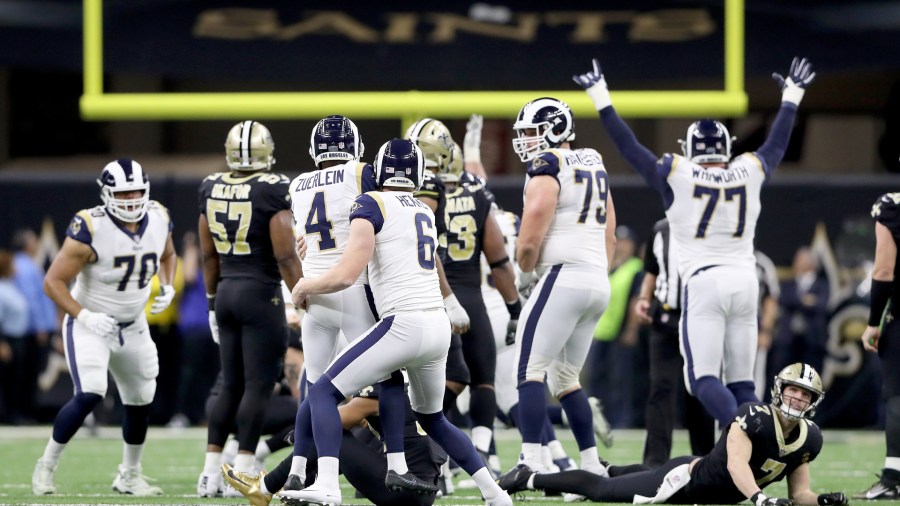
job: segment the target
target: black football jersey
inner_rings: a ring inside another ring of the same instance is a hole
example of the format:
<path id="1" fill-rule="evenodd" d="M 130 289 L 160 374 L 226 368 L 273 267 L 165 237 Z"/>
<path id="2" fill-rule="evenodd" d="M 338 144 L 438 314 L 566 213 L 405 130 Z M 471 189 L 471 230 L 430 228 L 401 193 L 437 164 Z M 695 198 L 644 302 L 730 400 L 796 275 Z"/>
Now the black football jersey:
<path id="1" fill-rule="evenodd" d="M 751 442 L 753 447 L 749 464 L 757 484 L 761 489 L 772 483 L 782 480 L 802 464 L 813 461 L 820 452 L 823 442 L 820 430 L 811 420 L 802 419 L 789 435 L 784 436 L 773 405 L 761 403 L 745 403 L 738 408 L 735 419 L 740 430 L 744 430 Z M 736 430 L 732 423 L 722 434 L 713 450 L 695 465 L 687 491 L 691 502 L 702 504 L 728 504 L 741 502 L 747 498 L 735 486 L 727 468 L 728 457 L 726 446 L 728 430 Z"/>
<path id="2" fill-rule="evenodd" d="M 445 187 L 442 181 L 430 170 L 426 170 L 424 179 L 421 188 L 414 193 L 414 197 L 428 197 L 437 201 L 438 206 L 434 213 L 436 222 L 435 227 L 438 237 L 442 237 L 446 232 L 446 204 Z"/>
<path id="3" fill-rule="evenodd" d="M 900 243 L 900 192 L 883 194 L 873 205 L 871 213 L 874 220 L 888 228 L 894 238 L 895 243 Z M 894 279 L 893 283 L 894 287 L 892 299 L 900 295 L 900 262 L 895 263 Z M 893 306 L 897 306 L 897 300 L 892 300 Z"/>
<path id="4" fill-rule="evenodd" d="M 280 173 L 259 172 L 243 176 L 232 173 L 219 173 L 211 175 L 204 179 L 199 188 L 198 195 L 200 213 L 206 215 L 213 240 L 220 259 L 220 278 L 247 278 L 279 284 L 281 278 L 274 255 L 269 230 L 269 222 L 273 215 L 282 210 L 290 210 L 289 179 Z"/>
<path id="5" fill-rule="evenodd" d="M 454 288 L 458 286 L 479 287 L 481 280 L 481 266 L 480 261 L 483 248 L 484 226 L 492 205 L 480 185 L 460 186 L 457 189 L 446 194 L 446 235 L 442 237 L 442 259 L 448 282 Z"/>

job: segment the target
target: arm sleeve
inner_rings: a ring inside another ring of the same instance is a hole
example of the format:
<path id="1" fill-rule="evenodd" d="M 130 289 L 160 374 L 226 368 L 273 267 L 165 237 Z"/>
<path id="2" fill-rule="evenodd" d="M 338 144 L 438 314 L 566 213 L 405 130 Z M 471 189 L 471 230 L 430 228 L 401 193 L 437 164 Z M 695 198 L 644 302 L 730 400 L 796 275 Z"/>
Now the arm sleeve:
<path id="1" fill-rule="evenodd" d="M 663 193 L 663 179 L 657 170 L 657 163 L 658 157 L 651 151 L 639 143 L 634 134 L 616 112 L 614 107 L 610 106 L 600 111 L 600 117 L 607 133 L 619 152 L 626 160 L 644 179 L 651 187 L 661 194 Z"/>
<path id="2" fill-rule="evenodd" d="M 782 160 L 786 151 L 795 120 L 797 109 L 797 105 L 789 102 L 782 102 L 781 106 L 767 138 L 763 144 L 756 152 L 757 157 L 761 160 L 767 178 L 771 176 L 777 166 Z"/>
<path id="3" fill-rule="evenodd" d="M 376 234 L 382 229 L 384 222 L 384 213 L 382 208 L 376 198 L 369 194 L 363 194 L 357 197 L 351 208 L 351 212 L 349 218 L 351 222 L 355 219 L 359 218 L 368 220 L 372 223 Z"/>

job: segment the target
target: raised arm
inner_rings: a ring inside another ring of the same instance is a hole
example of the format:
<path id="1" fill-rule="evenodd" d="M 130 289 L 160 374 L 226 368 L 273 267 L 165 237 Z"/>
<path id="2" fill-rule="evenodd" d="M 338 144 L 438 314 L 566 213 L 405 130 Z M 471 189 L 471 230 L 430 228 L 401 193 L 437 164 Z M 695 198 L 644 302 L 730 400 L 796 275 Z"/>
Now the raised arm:
<path id="1" fill-rule="evenodd" d="M 593 70 L 583 74 L 573 76 L 573 80 L 584 89 L 593 102 L 607 133 L 620 153 L 626 160 L 645 180 L 653 188 L 662 194 L 663 190 L 663 179 L 657 171 L 657 161 L 659 157 L 647 148 L 639 143 L 635 135 L 616 112 L 612 104 L 606 81 L 597 59 L 593 59 Z"/>
<path id="2" fill-rule="evenodd" d="M 767 176 L 771 176 L 777 166 L 782 160 L 788 145 L 799 104 L 804 94 L 805 90 L 814 79 L 816 74 L 812 70 L 812 65 L 807 59 L 795 57 L 792 62 L 787 79 L 778 73 L 773 73 L 772 77 L 778 82 L 782 90 L 782 104 L 766 140 L 756 153 L 762 162 Z"/>

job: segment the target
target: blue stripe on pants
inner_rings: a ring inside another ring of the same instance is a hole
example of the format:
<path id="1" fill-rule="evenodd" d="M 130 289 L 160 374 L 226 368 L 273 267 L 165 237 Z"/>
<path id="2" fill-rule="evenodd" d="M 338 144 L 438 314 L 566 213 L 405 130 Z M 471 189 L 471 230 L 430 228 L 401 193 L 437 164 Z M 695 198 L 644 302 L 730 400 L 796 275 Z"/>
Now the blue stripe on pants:
<path id="1" fill-rule="evenodd" d="M 517 376 L 519 385 L 526 380 L 526 373 L 528 361 L 531 353 L 536 327 L 544 310 L 555 282 L 561 269 L 562 264 L 552 266 L 538 295 L 534 306 L 528 317 L 525 328 L 522 335 L 522 345 L 519 360 Z"/>

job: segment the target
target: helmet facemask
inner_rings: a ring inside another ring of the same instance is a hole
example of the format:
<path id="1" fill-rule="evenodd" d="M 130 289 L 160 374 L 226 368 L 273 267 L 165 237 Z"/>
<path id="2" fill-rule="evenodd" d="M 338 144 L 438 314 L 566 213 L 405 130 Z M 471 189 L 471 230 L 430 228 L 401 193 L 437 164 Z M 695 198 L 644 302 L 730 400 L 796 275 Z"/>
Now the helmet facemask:
<path id="1" fill-rule="evenodd" d="M 540 152 L 546 149 L 558 147 L 564 143 L 575 140 L 573 116 L 568 106 L 563 102 L 553 98 L 545 97 L 534 100 L 528 103 L 521 109 L 513 126 L 517 136 L 512 140 L 514 149 L 521 161 L 526 162 L 530 161 Z"/>
<path id="2" fill-rule="evenodd" d="M 106 165 L 97 181 L 101 189 L 100 197 L 110 215 L 124 222 L 133 223 L 142 220 L 146 214 L 149 203 L 149 179 L 145 174 L 140 163 L 127 159 L 120 159 Z M 140 197 L 132 199 L 117 198 L 118 194 L 136 191 L 142 192 Z"/>
<path id="3" fill-rule="evenodd" d="M 790 420 L 798 420 L 813 417 L 816 409 L 824 397 L 824 388 L 821 378 L 814 368 L 807 364 L 795 363 L 786 367 L 776 376 L 772 390 L 772 405 Z M 792 407 L 790 398 L 783 393 L 787 386 L 794 386 L 811 393 L 810 401 L 801 409 Z"/>

